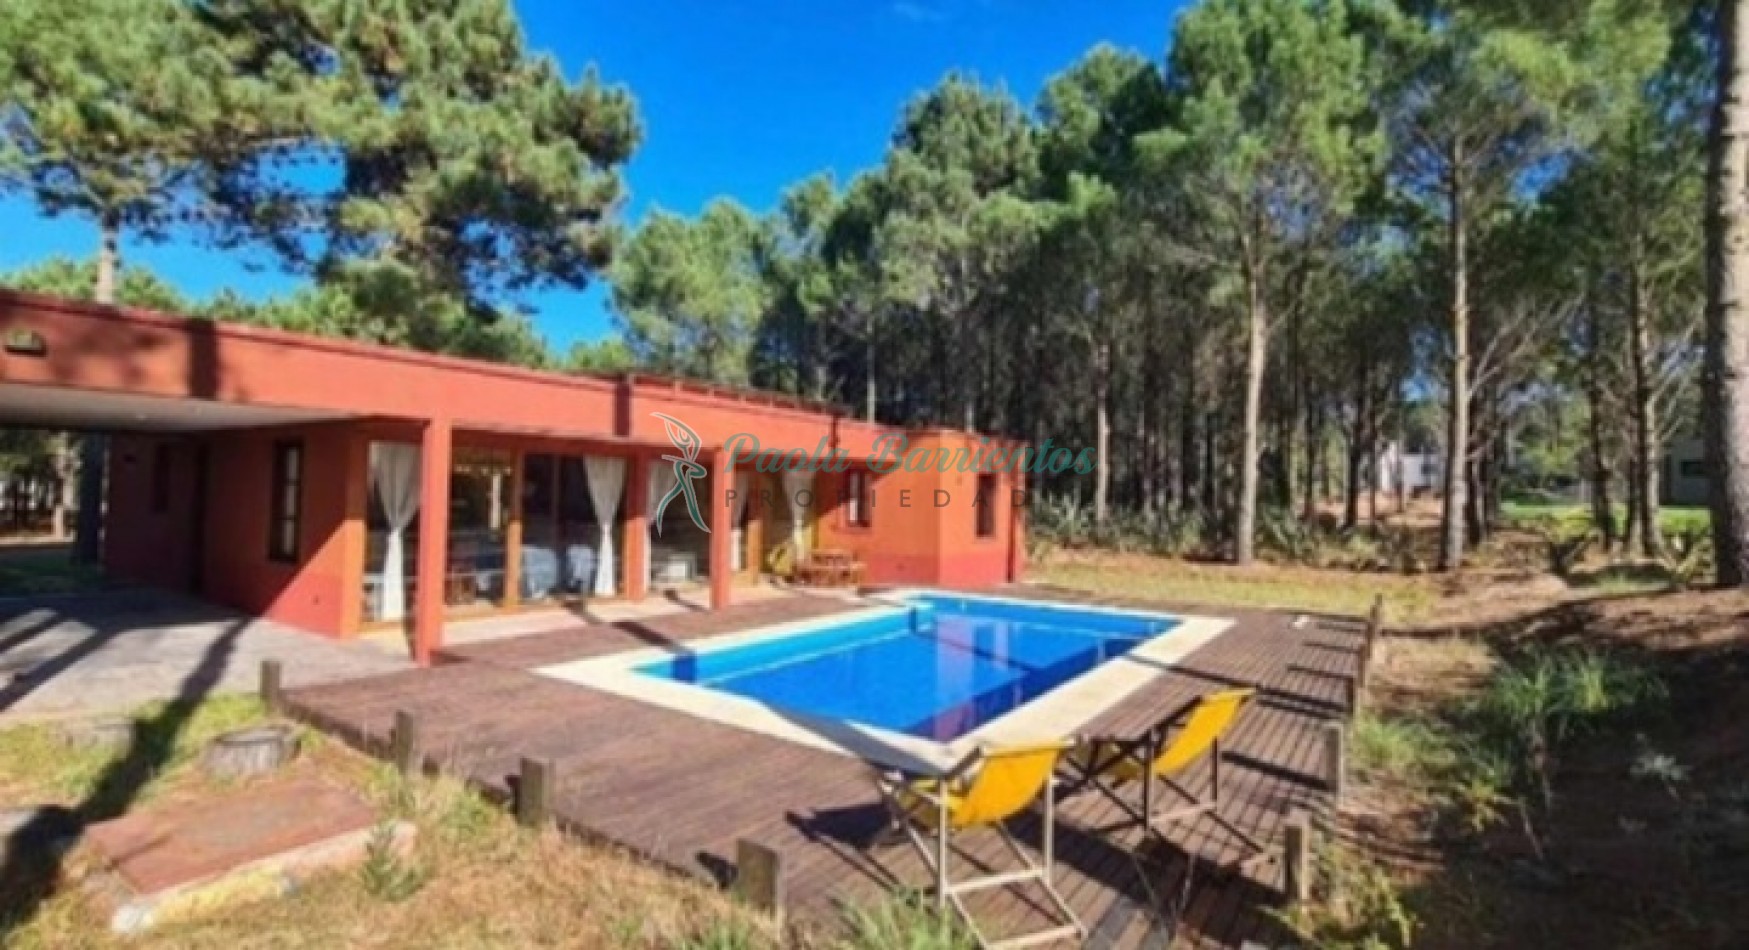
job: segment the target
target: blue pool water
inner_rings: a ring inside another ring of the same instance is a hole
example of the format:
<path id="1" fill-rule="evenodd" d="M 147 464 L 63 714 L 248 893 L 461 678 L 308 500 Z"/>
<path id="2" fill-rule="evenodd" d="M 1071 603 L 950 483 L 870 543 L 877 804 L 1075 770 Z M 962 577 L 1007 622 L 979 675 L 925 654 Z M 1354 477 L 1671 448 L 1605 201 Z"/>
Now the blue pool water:
<path id="1" fill-rule="evenodd" d="M 791 635 L 737 647 L 676 657 L 640 667 L 640 673 L 716 689 L 796 712 L 868 725 L 939 741 L 953 740 L 1178 625 L 1169 617 L 1104 612 L 1042 604 L 929 595 L 911 598 L 911 606 L 831 623 Z"/>

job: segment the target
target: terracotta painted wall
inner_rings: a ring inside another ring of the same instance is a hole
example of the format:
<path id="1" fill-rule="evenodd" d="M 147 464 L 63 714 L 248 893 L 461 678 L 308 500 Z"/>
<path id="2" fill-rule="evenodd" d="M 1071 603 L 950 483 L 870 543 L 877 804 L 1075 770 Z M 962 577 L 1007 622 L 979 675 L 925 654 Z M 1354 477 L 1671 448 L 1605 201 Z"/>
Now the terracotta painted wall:
<path id="1" fill-rule="evenodd" d="M 871 472 L 874 498 L 872 526 L 860 529 L 850 526 L 840 498 L 843 475 L 822 475 L 829 507 L 821 512 L 821 545 L 853 550 L 868 567 L 867 579 L 874 584 L 915 584 L 970 588 L 993 586 L 1016 579 L 1024 560 L 1015 547 L 1024 541 L 1018 533 L 1012 488 L 1020 482 L 1006 471 L 995 475 L 995 490 L 987 501 L 994 506 L 995 533 L 985 539 L 977 535 L 976 472 L 932 468 L 916 472 L 903 466 L 881 473 Z M 906 450 L 979 449 L 980 441 L 958 433 L 922 433 L 908 438 Z"/>
<path id="2" fill-rule="evenodd" d="M 105 571 L 113 577 L 150 586 L 190 592 L 196 459 L 196 443 L 186 439 L 123 435 L 111 439 L 104 536 Z M 160 471 L 158 459 L 160 451 L 167 465 Z M 155 484 L 161 477 L 166 481 L 162 486 Z"/>
<path id="3" fill-rule="evenodd" d="M 357 584 L 356 557 L 348 550 L 346 524 L 355 442 L 346 425 L 331 425 L 275 428 L 226 433 L 212 438 L 204 596 L 213 601 L 318 632 L 336 634 L 348 633 L 357 620 L 349 617 L 348 603 Z M 304 447 L 303 515 L 297 563 L 280 563 L 267 557 L 273 447 L 278 440 L 300 439 Z"/>
<path id="4" fill-rule="evenodd" d="M 415 427 L 428 418 L 449 420 L 462 442 L 490 429 L 508 441 L 580 445 L 590 440 L 628 452 L 657 453 L 669 447 L 659 410 L 687 422 L 711 449 L 742 433 L 756 434 L 763 448 L 815 452 L 823 446 L 866 459 L 897 431 L 848 418 L 843 411 L 791 399 L 642 377 L 571 377 L 235 325 L 214 323 L 0 291 L 0 332 L 35 336 L 42 346 L 0 360 L 0 382 L 160 397 L 179 409 L 219 402 L 264 406 L 322 416 L 376 420 L 204 435 L 210 451 L 204 597 L 326 632 L 350 633 L 357 628 L 357 581 L 362 561 L 363 433 L 377 426 Z M 976 537 L 972 473 L 900 470 L 876 474 L 873 527 L 861 530 L 844 525 L 835 476 L 819 480 L 818 543 L 853 549 L 866 562 L 872 582 L 986 586 L 1014 579 L 1022 562 L 1020 529 L 1011 510 L 1012 475 L 999 475 L 995 536 Z M 124 471 L 114 494 L 111 562 L 118 573 L 153 582 L 187 582 L 192 546 L 166 556 L 166 524 L 176 511 L 149 511 L 149 490 Z M 305 517 L 299 565 L 277 564 L 266 559 L 271 451 L 274 438 L 300 434 L 306 438 Z M 909 449 L 976 447 L 982 441 L 961 432 L 905 432 Z M 189 456 L 181 456 L 177 479 L 192 478 Z M 938 490 L 951 496 L 937 508 Z"/>

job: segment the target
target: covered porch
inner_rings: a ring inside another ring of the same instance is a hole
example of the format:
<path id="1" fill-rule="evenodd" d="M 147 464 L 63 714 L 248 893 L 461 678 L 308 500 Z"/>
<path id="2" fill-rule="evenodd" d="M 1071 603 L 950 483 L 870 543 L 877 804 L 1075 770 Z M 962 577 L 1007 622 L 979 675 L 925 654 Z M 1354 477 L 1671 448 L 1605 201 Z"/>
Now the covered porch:
<path id="1" fill-rule="evenodd" d="M 443 645 L 445 623 L 484 616 L 641 601 L 655 593 L 721 610 L 734 600 L 734 587 L 759 582 L 763 531 L 748 473 L 735 474 L 722 447 L 701 448 L 688 466 L 673 445 L 652 440 L 516 431 L 434 419 L 416 425 L 375 423 L 362 435 L 367 443 L 356 478 L 364 483 L 357 590 L 363 631 L 403 628 L 415 659 L 426 664 Z"/>

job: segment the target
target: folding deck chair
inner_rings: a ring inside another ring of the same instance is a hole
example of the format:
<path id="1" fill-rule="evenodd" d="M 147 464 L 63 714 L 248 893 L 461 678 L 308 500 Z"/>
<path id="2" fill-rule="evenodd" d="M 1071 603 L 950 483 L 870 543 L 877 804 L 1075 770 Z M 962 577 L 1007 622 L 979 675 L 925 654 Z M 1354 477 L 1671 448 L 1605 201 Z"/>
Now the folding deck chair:
<path id="1" fill-rule="evenodd" d="M 940 777 L 914 777 L 891 771 L 877 777 L 877 784 L 896 825 L 902 828 L 935 878 L 935 898 L 939 910 L 951 904 L 982 948 L 1017 948 L 1064 940 L 1082 940 L 1088 932 L 1052 882 L 1054 859 L 1054 772 L 1069 743 L 1059 741 L 1034 745 L 976 750 Z M 977 891 L 1030 883 L 1039 884 L 1066 922 L 1058 926 L 998 941 L 987 940 L 969 911 L 963 897 Z M 950 837 L 980 827 L 992 828 L 1022 865 L 1022 869 L 954 880 L 950 873 Z M 1042 865 L 1032 860 L 1002 825 L 1043 795 Z"/>
<path id="2" fill-rule="evenodd" d="M 1126 738 L 1096 738 L 1079 744 L 1065 760 L 1071 776 L 1070 793 L 1092 786 L 1148 831 L 1164 837 L 1163 827 L 1172 823 L 1193 820 L 1205 814 L 1256 852 L 1247 862 L 1266 855 L 1269 848 L 1220 814 L 1222 740 L 1256 690 L 1247 688 L 1212 692 L 1186 704 L 1138 735 Z M 1206 797 L 1189 791 L 1175 779 L 1207 755 L 1211 773 Z M 1164 784 L 1182 800 L 1178 806 L 1156 811 L 1156 784 Z M 1141 786 L 1139 805 L 1121 789 L 1136 782 Z"/>

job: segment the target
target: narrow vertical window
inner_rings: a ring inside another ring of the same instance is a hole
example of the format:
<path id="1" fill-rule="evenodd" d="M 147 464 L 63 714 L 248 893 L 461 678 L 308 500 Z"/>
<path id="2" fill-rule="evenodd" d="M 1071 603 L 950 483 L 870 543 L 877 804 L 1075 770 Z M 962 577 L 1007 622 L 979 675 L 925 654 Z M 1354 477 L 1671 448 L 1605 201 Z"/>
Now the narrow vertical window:
<path id="1" fill-rule="evenodd" d="M 170 448 L 167 444 L 159 443 L 154 446 L 152 459 L 151 482 L 151 508 L 154 513 L 162 514 L 169 510 L 171 457 Z"/>
<path id="2" fill-rule="evenodd" d="M 992 473 L 978 474 L 974 509 L 976 513 L 976 532 L 978 538 L 993 538 L 996 534 L 996 476 Z"/>
<path id="3" fill-rule="evenodd" d="M 868 473 L 858 470 L 847 472 L 846 499 L 848 525 L 853 527 L 867 528 L 872 526 L 872 500 L 869 496 L 869 480 Z"/>
<path id="4" fill-rule="evenodd" d="M 302 442 L 296 441 L 281 441 L 274 444 L 271 497 L 270 503 L 269 548 L 268 556 L 271 560 L 292 563 L 297 562 L 299 553 L 299 527 L 301 520 Z"/>

